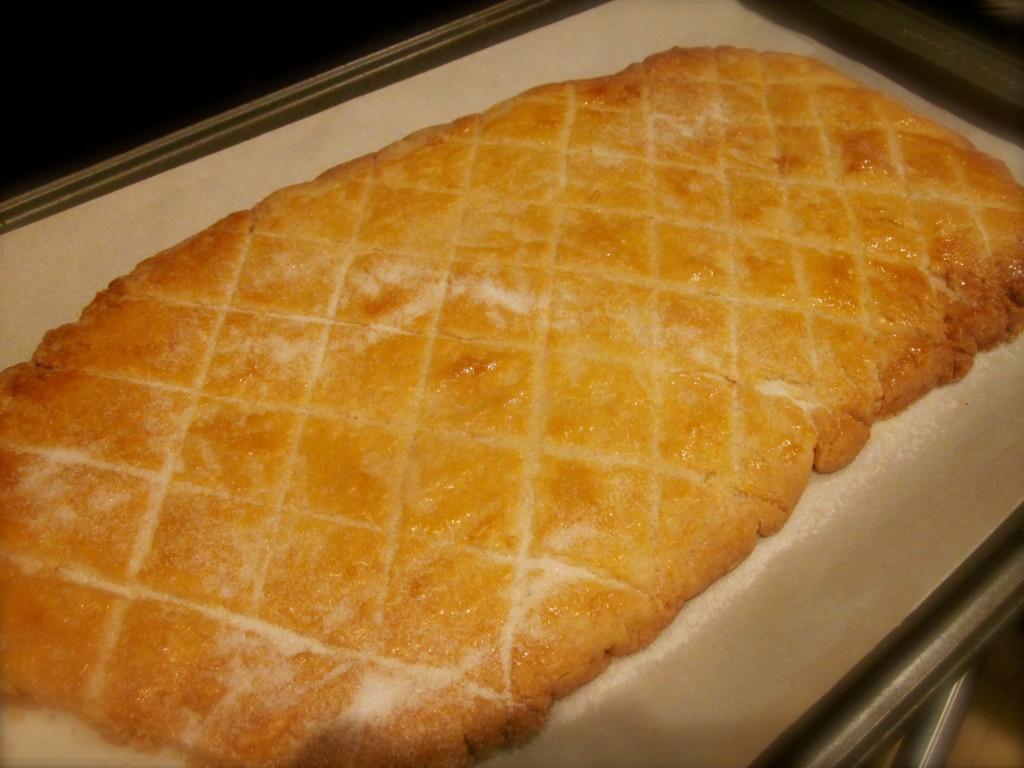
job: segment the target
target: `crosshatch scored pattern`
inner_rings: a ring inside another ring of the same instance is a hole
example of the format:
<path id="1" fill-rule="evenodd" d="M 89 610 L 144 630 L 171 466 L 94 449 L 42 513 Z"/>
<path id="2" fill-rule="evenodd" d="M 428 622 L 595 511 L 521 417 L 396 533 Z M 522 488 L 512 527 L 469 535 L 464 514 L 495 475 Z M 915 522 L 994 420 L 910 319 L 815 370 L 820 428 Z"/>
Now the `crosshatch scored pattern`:
<path id="1" fill-rule="evenodd" d="M 365 764 L 465 759 L 535 731 L 555 698 L 598 674 L 610 657 L 641 648 L 695 595 L 784 522 L 813 468 L 836 470 L 858 453 L 872 422 L 966 371 L 975 351 L 1013 336 L 1022 319 L 1004 281 L 1021 259 L 1022 193 L 1003 167 L 954 135 L 807 58 L 722 48 L 661 53 L 612 77 L 540 87 L 478 115 L 421 134 L 288 189 L 145 262 L 98 297 L 79 323 L 49 333 L 33 361 L 3 374 L 0 409 L 5 685 L 45 703 L 75 710 L 123 738 L 139 733 L 213 760 L 253 765 L 340 756 Z"/>

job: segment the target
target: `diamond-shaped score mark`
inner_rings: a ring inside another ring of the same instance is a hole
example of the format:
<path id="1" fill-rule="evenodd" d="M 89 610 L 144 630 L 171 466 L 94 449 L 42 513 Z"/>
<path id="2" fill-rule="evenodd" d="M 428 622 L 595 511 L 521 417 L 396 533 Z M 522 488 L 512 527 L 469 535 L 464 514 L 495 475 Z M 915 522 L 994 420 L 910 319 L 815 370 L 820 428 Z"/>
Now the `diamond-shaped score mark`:
<path id="1" fill-rule="evenodd" d="M 0 563 L 0 632 L 3 638 L 2 662 L 6 685 L 15 690 L 33 690 L 40 701 L 57 701 L 84 702 L 88 697 L 91 674 L 101 660 L 109 617 L 121 600 L 110 593 L 67 582 L 41 571 L 30 575 L 5 560 Z"/>
<path id="2" fill-rule="evenodd" d="M 273 535 L 273 508 L 248 503 L 243 500 L 222 498 L 173 485 L 164 500 L 150 547 L 139 573 L 142 582 L 160 591 L 209 605 L 224 606 L 230 610 L 244 613 L 250 609 L 253 591 L 262 563 L 264 546 Z"/>
<path id="3" fill-rule="evenodd" d="M 766 502 L 759 512 L 763 535 L 773 532 L 783 523 L 805 487 L 811 471 L 817 434 L 809 414 L 787 397 L 779 397 L 762 393 L 752 388 L 742 388 L 739 392 L 739 412 L 744 415 L 739 426 L 737 443 L 741 448 L 738 460 L 738 490 L 752 499 Z"/>
<path id="4" fill-rule="evenodd" d="M 755 299 L 765 299 L 779 304 L 793 306 L 798 304 L 803 297 L 798 285 L 794 263 L 794 248 L 788 241 L 771 238 L 752 237 L 740 239 L 736 245 L 736 282 L 739 295 Z"/>
<path id="5" fill-rule="evenodd" d="M 887 189 L 895 189 L 903 183 L 893 156 L 887 133 L 879 129 L 864 129 L 836 128 L 829 131 L 829 141 L 836 155 L 838 179 L 843 182 Z"/>
<path id="6" fill-rule="evenodd" d="M 766 85 L 764 97 L 770 120 L 779 128 L 790 125 L 803 128 L 809 133 L 817 134 L 816 117 L 811 91 L 803 83 L 774 82 Z"/>
<path id="7" fill-rule="evenodd" d="M 961 180 L 953 156 L 953 152 L 948 149 L 948 143 L 937 137 L 901 132 L 897 134 L 899 150 L 903 160 L 902 170 L 908 187 L 914 189 L 916 193 L 935 194 L 950 196 L 960 191 Z"/>
<path id="8" fill-rule="evenodd" d="M 716 66 L 711 56 L 699 61 L 704 57 L 697 56 L 687 65 L 691 71 L 681 77 L 674 64 L 667 67 L 657 59 L 650 60 L 646 66 L 646 77 L 648 89 L 648 100 L 652 111 L 657 114 L 666 114 L 681 117 L 698 117 L 717 113 L 717 106 L 719 86 L 715 79 L 717 75 Z"/>
<path id="9" fill-rule="evenodd" d="M 562 566 L 554 565 L 546 568 L 536 567 L 528 571 L 522 597 L 523 617 L 513 638 L 510 668 L 512 694 L 518 699 L 547 706 L 551 700 L 572 691 L 601 672 L 613 655 L 632 653 L 650 642 L 654 625 L 649 619 L 661 609 L 649 597 L 630 587 L 599 581 L 591 576 Z"/>
<path id="10" fill-rule="evenodd" d="M 429 427 L 455 429 L 469 434 L 519 436 L 526 434 L 532 403 L 534 355 L 531 351 L 485 343 L 439 338 L 435 344 L 428 371 L 421 414 L 422 422 Z"/>
<path id="11" fill-rule="evenodd" d="M 328 310 L 331 297 L 340 272 L 345 263 L 346 250 L 335 244 L 287 238 L 254 235 L 232 298 L 234 307 L 297 315 L 324 317 Z"/>
<path id="12" fill-rule="evenodd" d="M 937 297 L 938 279 L 905 262 L 891 262 L 880 259 L 868 259 L 866 269 L 868 288 L 868 317 L 876 336 L 875 343 L 880 376 L 885 390 L 885 412 L 896 412 L 932 387 L 934 381 L 941 381 L 955 374 L 959 359 L 955 347 L 957 337 L 948 333 L 946 321 L 958 310 L 957 303 L 948 296 Z M 970 328 L 979 317 L 979 313 L 967 312 L 963 328 Z M 968 341 L 968 349 L 976 343 L 973 338 Z M 999 321 L 1003 330 L 1005 321 L 1000 316 Z"/>
<path id="13" fill-rule="evenodd" d="M 824 252 L 816 250 L 805 250 L 800 253 L 812 308 L 835 315 L 853 318 L 859 316 L 863 302 L 858 262 L 851 254 L 838 251 Z"/>
<path id="14" fill-rule="evenodd" d="M 744 558 L 754 546 L 757 536 L 756 520 L 752 520 L 733 501 L 731 476 L 698 481 L 678 476 L 661 476 L 657 538 L 662 568 L 659 575 L 659 594 L 671 611 L 675 610 Z"/>
<path id="15" fill-rule="evenodd" d="M 501 636 L 510 606 L 510 593 L 516 568 L 511 561 L 499 560 L 478 553 L 410 536 L 400 541 L 383 613 L 383 651 L 389 656 L 406 662 L 457 667 L 464 663 L 472 663 L 470 674 L 484 684 L 497 689 L 503 687 L 501 664 Z"/>
<path id="16" fill-rule="evenodd" d="M 329 419 L 311 416 L 305 420 L 292 465 L 286 503 L 289 508 L 344 519 L 384 528 L 393 512 L 405 439 L 387 428 L 354 420 Z"/>
<path id="17" fill-rule="evenodd" d="M 918 268 L 902 263 L 871 259 L 867 265 L 867 278 L 870 298 L 869 309 L 876 328 L 884 332 L 913 330 L 931 316 L 930 307 L 935 303 L 933 287 L 927 276 Z"/>
<path id="18" fill-rule="evenodd" d="M 853 322 L 821 316 L 811 318 L 817 376 L 815 387 L 818 399 L 829 411 L 816 414 L 815 422 L 819 431 L 815 467 L 824 472 L 835 470 L 849 462 L 869 436 L 871 424 L 876 414 L 876 403 L 882 399 L 883 391 L 879 381 L 876 359 L 878 353 L 874 334 L 859 321 Z"/>
<path id="19" fill-rule="evenodd" d="M 742 122 L 738 124 L 728 123 L 722 128 L 722 149 L 721 162 L 730 169 L 753 173 L 774 173 L 777 167 L 778 155 L 778 148 L 772 129 L 765 123 L 748 123 Z"/>
<path id="20" fill-rule="evenodd" d="M 679 371 L 664 373 L 661 387 L 663 428 L 660 434 L 659 453 L 663 460 L 705 476 L 726 472 L 732 463 L 732 443 L 737 427 L 734 414 L 737 403 L 735 386 L 726 380 L 717 376 Z"/>
<path id="21" fill-rule="evenodd" d="M 97 300 L 101 303 L 88 306 L 78 323 L 63 326 L 48 333 L 34 359 L 47 367 L 73 369 L 181 386 L 191 386 L 197 379 L 215 323 L 215 312 L 211 309 L 171 304 L 144 297 L 134 298 L 108 291 Z M 118 344 L 108 344 L 101 340 L 116 334 Z"/>
<path id="22" fill-rule="evenodd" d="M 806 316 L 802 312 L 770 308 L 756 305 L 738 307 L 737 326 L 737 364 L 739 380 L 751 386 L 771 382 L 782 382 L 799 386 L 811 386 L 814 380 L 814 370 L 808 347 L 809 335 Z"/>
<path id="23" fill-rule="evenodd" d="M 248 230 L 251 214 L 239 213 L 228 217 L 210 228 L 140 263 L 128 276 L 117 279 L 113 284 L 131 294 L 211 306 L 223 306 L 234 284 L 238 263 L 242 259 L 248 244 Z"/>
<path id="24" fill-rule="evenodd" d="M 473 440 L 424 432 L 417 437 L 406 475 L 402 506 L 402 529 L 417 537 L 466 545 L 511 555 L 517 550 L 521 537 L 521 491 L 523 458 L 517 451 L 489 445 Z"/>
<path id="25" fill-rule="evenodd" d="M 791 232 L 796 239 L 821 239 L 831 247 L 842 246 L 850 241 L 854 233 L 852 220 L 847 211 L 847 205 L 843 196 L 837 191 L 827 187 L 800 183 L 788 185 L 786 189 L 791 222 Z"/>
<path id="26" fill-rule="evenodd" d="M 286 404 L 297 404 L 304 399 L 309 385 L 309 372 L 315 370 L 325 330 L 322 324 L 265 315 L 231 312 L 225 317 L 207 375 L 204 390 L 211 394 Z"/>
<path id="27" fill-rule="evenodd" d="M 572 85 L 575 91 L 576 103 L 581 107 L 613 109 L 619 108 L 631 109 L 638 99 L 643 98 L 644 74 L 638 67 L 629 71 L 625 71 L 615 78 L 600 77 L 575 81 Z"/>
<path id="28" fill-rule="evenodd" d="M 354 676 L 341 661 L 305 648 L 301 639 L 267 638 L 184 607 L 142 599 L 127 606 L 108 666 L 110 673 L 100 701 L 115 724 L 132 729 L 144 719 L 154 736 L 173 742 L 175 734 L 190 741 L 200 751 L 212 749 L 244 765 L 258 754 L 260 760 L 283 758 L 294 746 L 292 739 L 310 738 L 304 731 L 321 718 L 334 716 L 348 704 Z"/>
<path id="29" fill-rule="evenodd" d="M 557 210 L 550 206 L 528 201 L 505 201 L 488 197 L 484 192 L 467 197 L 467 209 L 462 221 L 455 252 L 458 259 L 477 264 L 492 262 L 518 264 L 541 267 L 552 262 L 554 249 L 553 245 Z"/>
<path id="30" fill-rule="evenodd" d="M 631 456 L 647 456 L 654 420 L 654 389 L 651 375 L 645 370 L 617 361 L 584 357 L 577 354 L 552 353 L 547 370 L 546 387 L 549 400 L 546 410 L 545 438 L 552 444 L 577 447 L 599 452 Z"/>
<path id="31" fill-rule="evenodd" d="M 723 151 L 723 147 L 721 138 L 723 127 L 720 121 L 704 114 L 691 119 L 668 118 L 656 115 L 651 121 L 651 152 L 653 160 L 660 164 L 709 169 L 717 168 Z"/>
<path id="32" fill-rule="evenodd" d="M 456 130 L 456 135 L 448 140 L 435 139 L 413 147 L 397 146 L 397 154 L 402 156 L 393 158 L 381 157 L 375 165 L 375 183 L 394 188 L 416 188 L 455 192 L 465 186 L 470 170 L 474 145 Z M 470 131 L 472 120 L 459 121 L 467 135 Z"/>
<path id="33" fill-rule="evenodd" d="M 848 190 L 846 193 L 850 201 L 859 236 L 859 241 L 863 243 L 868 253 L 891 259 L 901 259 L 911 263 L 919 260 L 922 252 L 917 224 L 909 202 L 906 197 L 902 195 L 866 190 Z"/>
<path id="34" fill-rule="evenodd" d="M 799 179 L 819 181 L 829 178 L 829 162 L 826 148 L 818 128 L 811 125 L 776 125 L 774 130 L 777 147 L 775 155 L 775 168 L 782 177 L 795 180 Z"/>
<path id="35" fill-rule="evenodd" d="M 115 724 L 125 728 L 134 728 L 146 722 L 148 732 L 159 738 L 167 738 L 176 733 L 190 733 L 198 737 L 201 722 L 227 693 L 230 680 L 223 666 L 227 659 L 211 664 L 220 626 L 217 621 L 191 610 L 166 603 L 145 600 L 129 604 L 124 612 L 117 641 L 107 662 L 108 674 L 102 691 L 100 704 Z"/>
<path id="36" fill-rule="evenodd" d="M 204 399 L 199 402 L 195 416 L 183 441 L 173 479 L 210 489 L 216 492 L 249 499 L 257 503 L 273 503 L 281 492 L 298 418 L 295 413 L 257 405 Z M 246 450 L 239 450 L 239 446 L 246 446 Z"/>
<path id="37" fill-rule="evenodd" d="M 407 255 L 381 252 L 369 252 L 355 257 L 346 274 L 336 313 L 337 320 L 360 324 L 377 324 L 399 329 L 422 332 L 430 327 L 433 317 L 443 298 L 446 269 L 442 263 Z"/>
<path id="38" fill-rule="evenodd" d="M 559 182 L 562 164 L 560 153 L 549 149 L 532 145 L 481 143 L 477 149 L 470 186 L 470 190 L 499 197 L 503 200 L 519 200 L 534 203 L 542 203 L 551 200 L 560 186 Z"/>
<path id="39" fill-rule="evenodd" d="M 645 286 L 624 283 L 599 276 L 559 271 L 556 275 L 554 294 L 552 298 L 549 339 L 551 346 L 558 348 L 577 348 L 591 354 L 602 354 L 626 359 L 644 355 L 653 348 L 655 341 L 652 328 L 652 291 Z"/>
<path id="40" fill-rule="evenodd" d="M 720 85 L 730 87 L 750 93 L 751 97 L 755 102 L 761 98 L 760 92 L 763 87 L 763 80 L 769 73 L 765 71 L 769 68 L 761 57 L 748 50 L 727 47 L 715 51 L 715 61 L 717 74 L 721 81 Z"/>
<path id="41" fill-rule="evenodd" d="M 566 118 L 567 107 L 564 92 L 559 88 L 548 88 L 542 93 L 538 92 L 535 98 L 499 105 L 482 114 L 479 138 L 484 142 L 499 143 L 503 141 L 523 142 L 528 141 L 534 145 L 549 146 L 560 144 Z"/>
<path id="42" fill-rule="evenodd" d="M 570 208 L 564 213 L 562 234 L 556 254 L 556 263 L 559 267 L 592 269 L 613 270 L 632 276 L 650 275 L 653 271 L 653 262 L 650 219 L 644 216 L 575 208 Z"/>
<path id="43" fill-rule="evenodd" d="M 814 349 L 817 372 L 817 384 L 822 402 L 830 403 L 866 424 L 871 422 L 875 403 L 882 395 L 878 375 L 873 333 L 859 322 L 848 322 L 823 316 L 812 317 L 812 334 L 815 341 Z"/>
<path id="44" fill-rule="evenodd" d="M 930 268 L 937 276 L 946 277 L 951 276 L 950 285 L 956 287 L 958 275 L 984 275 L 986 264 L 988 260 L 988 247 L 983 233 L 979 228 L 972 210 L 959 202 L 935 199 L 922 199 L 913 204 L 913 212 L 924 235 L 924 245 Z"/>
<path id="45" fill-rule="evenodd" d="M 355 164 L 348 164 L 311 183 L 283 188 L 276 192 L 256 207 L 254 232 L 341 243 L 349 241 L 356 233 L 372 167 L 372 163 L 356 161 L 362 166 L 359 173 Z M 347 173 L 353 174 L 340 184 L 332 176 Z"/>
<path id="46" fill-rule="evenodd" d="M 659 342 L 658 351 L 666 366 L 687 371 L 697 371 L 717 373 L 723 376 L 730 376 L 734 366 L 730 325 L 732 309 L 730 301 L 724 299 L 718 300 L 706 296 L 665 290 L 659 294 L 656 309 Z"/>
<path id="47" fill-rule="evenodd" d="M 453 263 L 448 281 L 448 291 L 440 316 L 438 328 L 440 333 L 466 339 L 500 339 L 531 344 L 539 340 L 543 329 L 540 322 L 548 301 L 548 279 L 545 273 L 535 268 L 498 264 L 460 262 Z"/>
<path id="48" fill-rule="evenodd" d="M 709 296 L 722 296 L 730 290 L 732 275 L 731 263 L 733 258 L 732 239 L 726 232 L 697 225 L 678 225 L 666 222 L 658 222 L 655 226 L 655 237 L 658 244 L 658 278 L 698 290 Z"/>
<path id="49" fill-rule="evenodd" d="M 331 327 L 322 367 L 313 392 L 311 404 L 353 415 L 399 422 L 411 419 L 416 407 L 420 374 L 429 343 L 426 337 L 365 326 L 339 324 Z"/>
<path id="50" fill-rule="evenodd" d="M 332 645 L 346 648 L 372 650 L 379 633 L 378 621 L 386 568 L 386 537 L 382 532 L 336 520 L 285 511 L 277 531 L 262 589 L 262 603 L 255 609 L 261 618 Z"/>
<path id="51" fill-rule="evenodd" d="M 85 374 L 80 372 L 47 370 L 26 364 L 10 370 L 5 378 L 3 395 L 10 396 L 12 406 L 0 412 L 0 429 L 11 443 L 17 445 L 78 451 L 100 461 L 151 470 L 160 469 L 179 429 L 180 415 L 187 406 L 188 396 L 182 393 L 158 389 L 139 384 Z M 110 430 L 110 424 L 118 424 L 118 430 Z"/>
<path id="52" fill-rule="evenodd" d="M 834 125 L 854 129 L 873 129 L 878 127 L 882 117 L 875 95 L 864 89 L 844 84 L 822 84 L 811 91 L 814 100 L 817 117 L 824 125 Z"/>
<path id="53" fill-rule="evenodd" d="M 368 193 L 365 213 L 356 242 L 361 250 L 420 254 L 427 257 L 445 257 L 456 234 L 460 208 L 460 196 L 451 192 L 402 187 L 389 187 L 382 184 L 374 184 Z"/>
<path id="54" fill-rule="evenodd" d="M 789 215 L 785 201 L 785 189 L 782 184 L 772 179 L 735 172 L 727 172 L 726 192 L 730 218 L 734 224 L 748 231 L 752 230 L 767 235 L 781 238 L 789 235 Z"/>
<path id="55" fill-rule="evenodd" d="M 482 143 L 477 146 L 470 188 L 479 193 L 498 197 L 503 200 L 543 203 L 551 201 L 559 187 L 558 179 L 561 173 L 562 162 L 560 154 L 546 147 L 527 144 L 502 144 Z"/>
<path id="56" fill-rule="evenodd" d="M 962 185 L 957 189 L 958 195 L 962 200 L 1002 209 L 1016 214 L 1020 221 L 1020 209 L 1024 202 L 1024 190 L 1006 170 L 1005 164 L 996 158 L 986 155 L 969 145 L 962 145 L 947 153 L 962 179 Z"/>
<path id="57" fill-rule="evenodd" d="M 597 575 L 619 580 L 646 591 L 652 590 L 655 579 L 653 552 L 652 512 L 654 501 L 654 488 L 651 474 L 647 469 L 622 466 L 609 467 L 601 464 L 545 456 L 542 460 L 533 491 L 535 498 L 531 554 L 538 558 L 550 557 L 585 568 Z"/>
<path id="58" fill-rule="evenodd" d="M 639 111 L 629 110 L 623 111 L 589 108 L 582 105 L 576 112 L 570 129 L 568 146 L 571 151 L 597 151 L 630 155 L 643 154 L 645 150 L 647 130 L 643 115 Z"/>
<path id="59" fill-rule="evenodd" d="M 145 509 L 149 500 L 150 482 L 118 471 L 60 462 L 48 457 L 17 453 L 0 448 L 0 507 L 5 511 L 0 521 L 0 541 L 11 551 L 21 551 L 46 560 L 62 560 L 70 566 L 81 567 L 108 577 L 122 575 L 132 555 L 132 545 L 140 520 L 134 510 Z"/>
<path id="60" fill-rule="evenodd" d="M 654 169 L 655 196 L 660 213 L 676 220 L 685 217 L 693 220 L 695 224 L 710 225 L 721 224 L 726 216 L 726 191 L 722 181 L 717 174 L 708 170 L 675 166 L 659 166 Z"/>
<path id="61" fill-rule="evenodd" d="M 566 159 L 566 187 L 562 196 L 566 205 L 574 207 L 586 207 L 590 206 L 631 211 L 648 212 L 650 208 L 649 184 L 647 180 L 648 164 L 639 158 L 595 154 L 582 152 L 569 152 Z"/>

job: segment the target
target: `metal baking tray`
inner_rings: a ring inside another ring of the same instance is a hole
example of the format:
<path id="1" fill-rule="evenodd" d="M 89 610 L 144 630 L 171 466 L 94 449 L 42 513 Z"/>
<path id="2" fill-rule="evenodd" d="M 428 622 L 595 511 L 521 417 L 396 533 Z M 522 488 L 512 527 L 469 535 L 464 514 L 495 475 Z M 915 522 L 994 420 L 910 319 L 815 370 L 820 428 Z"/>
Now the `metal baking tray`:
<path id="1" fill-rule="evenodd" d="M 410 27 L 410 36 L 324 72 L 251 101 L 50 182 L 0 200 L 0 234 L 127 185 L 295 121 L 443 63 L 599 4 L 602 0 L 518 0 L 463 2 L 433 3 L 471 8 L 472 12 L 422 32 Z M 399 22 L 392 36 L 401 38 L 403 27 Z M 347 51 L 338 49 L 336 55 L 344 60 Z M 401 15 L 400 4 L 394 3 L 394 13 Z"/>
<path id="2" fill-rule="evenodd" d="M 1024 612 L 1024 508 L 1022 504 L 899 626 L 774 741 L 754 763 L 761 768 L 784 764 L 811 766 L 859 765 L 871 760 L 903 733 L 928 701 L 977 661 L 995 635 Z M 220 150 L 471 53 L 603 4 L 594 0 L 509 0 L 489 5 L 449 23 L 421 33 L 258 100 L 11 199 L 0 202 L 0 233 L 11 231 L 133 183 Z M 836 30 L 831 26 L 822 37 L 834 45 Z M 940 85 L 949 73 L 932 72 Z M 899 70 L 899 61 L 889 63 L 886 72 Z M 802 33 L 815 37 L 814 28 L 801 27 Z"/>
<path id="3" fill-rule="evenodd" d="M 819 767 L 877 765 L 885 752 L 910 729 L 933 699 L 942 697 L 952 685 L 977 666 L 996 636 L 1024 615 L 1024 505 L 1020 506 L 927 600 L 824 697 L 786 731 L 753 763 L 758 768 L 785 766 Z"/>
<path id="4" fill-rule="evenodd" d="M 1009 3 L 1001 10 L 998 3 L 979 0 L 749 0 L 741 0 L 745 5 L 783 24 L 799 30 L 868 64 L 918 93 L 985 128 L 1021 145 L 1024 140 L 1024 5 Z"/>

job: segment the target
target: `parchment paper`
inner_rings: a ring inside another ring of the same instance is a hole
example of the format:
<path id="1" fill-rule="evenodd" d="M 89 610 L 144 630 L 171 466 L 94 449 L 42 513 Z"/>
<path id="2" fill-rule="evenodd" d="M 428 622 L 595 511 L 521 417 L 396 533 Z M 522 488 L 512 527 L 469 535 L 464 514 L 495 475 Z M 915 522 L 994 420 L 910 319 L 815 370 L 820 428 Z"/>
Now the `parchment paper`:
<path id="1" fill-rule="evenodd" d="M 895 419 L 879 425 L 855 465 L 827 477 L 815 477 L 787 526 L 734 571 L 685 607 L 677 621 L 644 652 L 614 663 L 604 675 L 557 705 L 548 728 L 527 746 L 497 755 L 486 763 L 493 768 L 520 766 L 736 766 L 748 763 L 922 602 L 1024 499 L 1024 338 L 981 356 L 965 381 L 935 391 Z M 74 320 L 96 292 L 150 254 L 174 244 L 234 210 L 248 208 L 276 188 L 313 177 L 328 167 L 384 146 L 421 127 L 449 121 L 540 83 L 612 73 L 643 56 L 673 46 L 730 44 L 813 55 L 935 117 L 1009 164 L 1018 179 L 1024 178 L 1021 150 L 926 103 L 879 75 L 728 0 L 618 0 L 464 58 L 0 237 L 0 368 L 28 358 L 46 329 Z M 181 765 L 175 755 L 141 755 L 109 745 L 68 716 L 9 708 L 3 713 L 0 761 L 4 765 Z"/>

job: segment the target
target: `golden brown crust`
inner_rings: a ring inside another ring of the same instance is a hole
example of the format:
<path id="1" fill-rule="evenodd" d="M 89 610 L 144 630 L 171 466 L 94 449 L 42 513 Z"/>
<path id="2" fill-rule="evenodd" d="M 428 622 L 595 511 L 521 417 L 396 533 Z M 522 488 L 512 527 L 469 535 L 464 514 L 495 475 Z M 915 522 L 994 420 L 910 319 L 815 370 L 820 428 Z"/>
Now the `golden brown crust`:
<path id="1" fill-rule="evenodd" d="M 168 744 L 216 765 L 461 765 L 541 728 L 553 701 L 597 676 L 611 658 L 644 648 L 682 606 L 784 524 L 814 469 L 834 472 L 855 458 L 876 422 L 967 371 L 976 353 L 1014 337 L 1024 326 L 1024 193 L 1005 168 L 953 133 L 814 60 L 786 54 L 707 48 L 661 52 L 613 76 L 538 87 L 476 115 L 424 131 L 287 189 L 144 262 L 96 297 L 78 322 L 48 332 L 31 361 L 0 373 L 0 621 L 3 692 L 74 712 L 123 739 Z"/>

